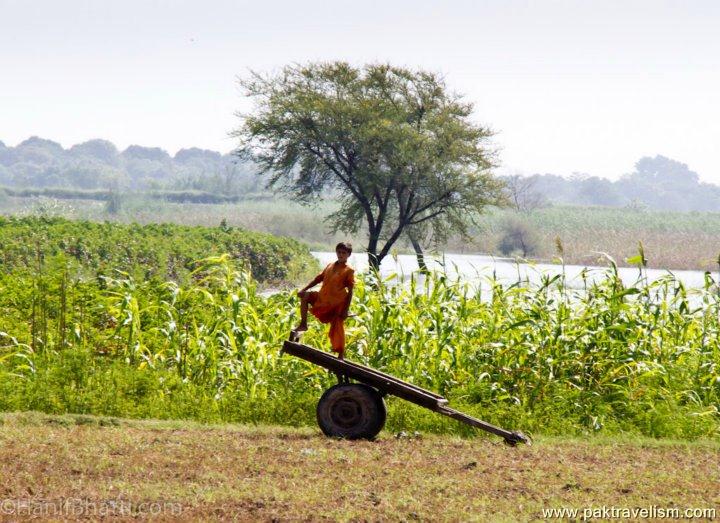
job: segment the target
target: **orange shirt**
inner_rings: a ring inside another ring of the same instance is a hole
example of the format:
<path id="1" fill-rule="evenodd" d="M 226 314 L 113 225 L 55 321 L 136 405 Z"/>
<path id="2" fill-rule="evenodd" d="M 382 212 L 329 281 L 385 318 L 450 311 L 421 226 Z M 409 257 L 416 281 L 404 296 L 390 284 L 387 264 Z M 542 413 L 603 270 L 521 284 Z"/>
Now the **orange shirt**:
<path id="1" fill-rule="evenodd" d="M 349 289 L 353 288 L 354 284 L 354 269 L 347 264 L 340 264 L 336 262 L 330 264 L 322 271 L 322 285 L 319 292 L 318 299 L 315 306 L 321 305 L 334 306 L 344 304 L 347 299 Z"/>

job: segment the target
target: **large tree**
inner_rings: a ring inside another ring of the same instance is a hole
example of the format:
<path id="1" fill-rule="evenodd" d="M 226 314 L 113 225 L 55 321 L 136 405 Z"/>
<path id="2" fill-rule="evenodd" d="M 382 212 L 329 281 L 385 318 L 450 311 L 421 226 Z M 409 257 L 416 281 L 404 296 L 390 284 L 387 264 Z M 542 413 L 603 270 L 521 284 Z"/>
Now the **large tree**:
<path id="1" fill-rule="evenodd" d="M 243 122 L 234 134 L 241 142 L 237 153 L 255 161 L 263 173 L 269 174 L 269 187 L 288 192 L 297 200 L 308 204 L 329 193 L 341 200 L 340 210 L 327 218 L 333 230 L 355 233 L 365 224 L 368 234 L 367 250 L 371 267 L 377 267 L 403 233 L 438 239 L 453 233 L 465 234 L 468 223 L 488 205 L 498 203 L 502 198 L 501 183 L 492 176 L 495 155 L 488 143 L 492 131 L 471 121 L 472 105 L 448 90 L 442 78 L 436 74 L 379 64 L 357 68 L 343 62 L 287 66 L 279 74 L 267 75 L 253 73 L 240 83 L 256 104 L 250 114 L 239 114 Z"/>

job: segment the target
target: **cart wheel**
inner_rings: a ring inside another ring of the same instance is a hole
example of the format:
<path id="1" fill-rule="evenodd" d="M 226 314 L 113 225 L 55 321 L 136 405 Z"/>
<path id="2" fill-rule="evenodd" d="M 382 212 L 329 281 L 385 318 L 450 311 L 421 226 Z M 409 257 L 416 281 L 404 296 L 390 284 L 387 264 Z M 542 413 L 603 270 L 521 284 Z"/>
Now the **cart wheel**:
<path id="1" fill-rule="evenodd" d="M 373 439 L 380 431 L 385 424 L 386 416 L 386 408 L 383 398 L 374 388 L 363 384 L 337 384 L 324 392 L 318 403 L 317 410 L 317 421 L 324 435 L 349 439 Z"/>

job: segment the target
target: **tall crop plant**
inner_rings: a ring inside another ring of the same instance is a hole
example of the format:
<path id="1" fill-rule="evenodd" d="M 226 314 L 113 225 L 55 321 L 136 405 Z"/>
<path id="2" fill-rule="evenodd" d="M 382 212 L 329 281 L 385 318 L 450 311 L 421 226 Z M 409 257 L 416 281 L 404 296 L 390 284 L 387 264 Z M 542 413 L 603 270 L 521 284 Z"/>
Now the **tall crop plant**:
<path id="1" fill-rule="evenodd" d="M 624 286 L 613 265 L 600 280 L 583 275 L 582 290 L 572 290 L 563 275 L 543 278 L 539 287 L 523 282 L 507 284 L 487 276 L 483 290 L 440 274 L 411 274 L 408 279 L 367 275 L 358 278 L 347 328 L 349 357 L 436 391 L 485 418 L 530 430 L 628 430 L 647 434 L 689 437 L 718 434 L 720 394 L 720 303 L 716 283 L 708 273 L 703 289 L 687 289 L 671 275 L 648 284 L 642 279 L 634 286 Z M 250 272 L 225 255 L 196 262 L 186 282 L 137 279 L 126 272 L 87 281 L 63 266 L 47 267 L 44 273 L 47 335 L 40 351 L 32 345 L 38 334 L 33 326 L 34 275 L 0 276 L 1 331 L 0 358 L 5 393 L 1 406 L 133 415 L 195 416 L 204 419 L 312 423 L 313 402 L 335 379 L 324 370 L 294 357 L 280 357 L 279 351 L 297 317 L 298 299 L 292 291 L 261 295 Z M 303 341 L 310 345 L 327 348 L 326 326 L 313 322 Z M 429 420 L 427 427 L 446 430 L 443 423 Z"/>

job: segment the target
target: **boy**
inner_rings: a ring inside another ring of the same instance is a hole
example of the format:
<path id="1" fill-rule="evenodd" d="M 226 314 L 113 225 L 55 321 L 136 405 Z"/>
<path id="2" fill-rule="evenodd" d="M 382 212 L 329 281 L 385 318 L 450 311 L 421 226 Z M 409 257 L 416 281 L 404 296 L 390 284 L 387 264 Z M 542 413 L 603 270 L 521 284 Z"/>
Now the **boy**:
<path id="1" fill-rule="evenodd" d="M 297 339 L 301 333 L 307 330 L 307 316 L 308 308 L 310 304 L 312 313 L 321 323 L 330 323 L 329 337 L 333 351 L 337 352 L 340 359 L 344 359 L 345 340 L 344 321 L 348 316 L 348 312 L 353 293 L 354 279 L 354 270 L 346 263 L 352 252 L 352 245 L 348 242 L 339 242 L 335 248 L 337 261 L 330 264 L 304 288 L 297 292 L 301 300 L 301 318 L 300 323 L 293 331 L 293 337 Z M 319 292 L 308 290 L 321 282 L 323 282 Z"/>

